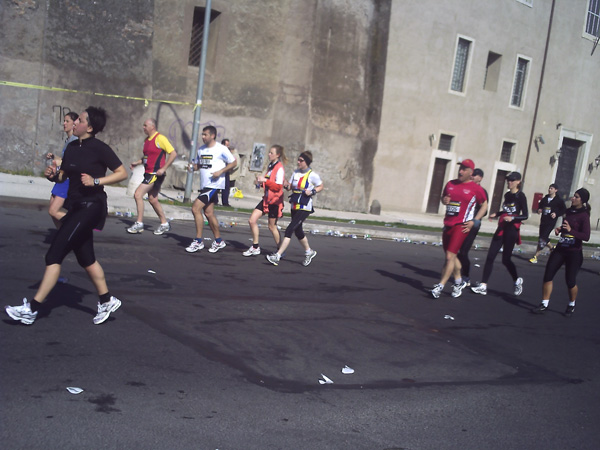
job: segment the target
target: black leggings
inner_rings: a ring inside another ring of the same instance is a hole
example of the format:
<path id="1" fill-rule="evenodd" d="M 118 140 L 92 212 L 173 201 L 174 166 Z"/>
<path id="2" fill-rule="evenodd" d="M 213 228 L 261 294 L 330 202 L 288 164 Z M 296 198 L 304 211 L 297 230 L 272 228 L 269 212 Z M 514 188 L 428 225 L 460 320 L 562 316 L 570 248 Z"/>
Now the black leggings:
<path id="1" fill-rule="evenodd" d="M 483 283 L 487 283 L 491 275 L 494 261 L 499 251 L 503 246 L 502 263 L 507 269 L 514 281 L 516 281 L 518 277 L 517 271 L 515 266 L 511 259 L 513 250 L 519 235 L 518 229 L 512 225 L 504 225 L 502 236 L 498 236 L 497 231 L 492 239 L 485 263 L 482 280 Z"/>
<path id="2" fill-rule="evenodd" d="M 303 223 L 308 217 L 311 213 L 311 211 L 299 210 L 291 210 L 291 221 L 287 228 L 286 228 L 284 236 L 291 239 L 292 234 L 295 234 L 298 240 L 302 240 L 305 236 L 302 226 Z"/>
<path id="3" fill-rule="evenodd" d="M 560 267 L 564 264 L 565 266 L 565 278 L 568 289 L 571 289 L 576 286 L 576 276 L 583 263 L 583 255 L 581 250 L 577 251 L 558 251 L 554 250 L 551 254 L 546 265 L 543 279 L 544 283 L 552 281 Z"/>
<path id="4" fill-rule="evenodd" d="M 468 255 L 469 252 L 479 231 L 480 227 L 473 226 L 462 245 L 457 256 L 462 266 L 461 273 L 464 277 L 469 277 L 470 273 L 470 261 Z"/>
<path id="5" fill-rule="evenodd" d="M 45 257 L 46 265 L 61 264 L 64 259 L 70 251 L 74 252 L 80 266 L 85 268 L 91 265 L 96 261 L 93 243 L 93 229 L 101 222 L 105 208 L 104 204 L 100 202 L 87 202 L 82 204 L 73 205 L 63 220 L 61 227 L 57 232 Z"/>

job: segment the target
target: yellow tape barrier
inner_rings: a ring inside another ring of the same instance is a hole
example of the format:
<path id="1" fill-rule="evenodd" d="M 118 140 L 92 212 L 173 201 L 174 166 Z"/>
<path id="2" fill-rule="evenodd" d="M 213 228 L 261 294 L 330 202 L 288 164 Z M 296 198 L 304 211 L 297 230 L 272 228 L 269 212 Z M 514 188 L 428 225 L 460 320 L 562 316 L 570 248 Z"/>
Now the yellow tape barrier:
<path id="1" fill-rule="evenodd" d="M 0 86 L 7 86 L 50 91 L 65 92 L 91 95 L 140 101 L 144 101 L 144 106 L 147 107 L 150 102 L 155 102 L 179 105 L 193 106 L 194 111 L 197 107 L 201 107 L 202 102 L 200 101 L 196 104 L 188 102 L 173 101 L 152 99 L 119 95 L 99 93 L 86 91 L 81 91 L 69 89 L 52 87 L 5 81 L 0 80 Z"/>

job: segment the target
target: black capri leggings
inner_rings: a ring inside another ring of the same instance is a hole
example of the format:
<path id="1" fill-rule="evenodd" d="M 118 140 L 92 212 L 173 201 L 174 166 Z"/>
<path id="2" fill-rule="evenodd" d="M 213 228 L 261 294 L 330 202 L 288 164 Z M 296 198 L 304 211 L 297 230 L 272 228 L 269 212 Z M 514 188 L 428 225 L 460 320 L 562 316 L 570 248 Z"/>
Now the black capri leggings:
<path id="1" fill-rule="evenodd" d="M 45 259 L 46 265 L 61 264 L 64 259 L 71 250 L 75 253 L 79 265 L 85 268 L 91 265 L 96 261 L 93 243 L 93 230 L 102 220 L 105 209 L 104 203 L 99 202 L 87 202 L 85 203 L 73 205 L 65 217 L 61 226 L 57 232 L 46 255 Z"/>
<path id="2" fill-rule="evenodd" d="M 513 250 L 517 240 L 519 231 L 515 226 L 509 225 L 504 227 L 502 236 L 494 235 L 489 248 L 483 272 L 482 282 L 486 284 L 491 275 L 494 261 L 499 251 L 503 246 L 502 263 L 507 269 L 514 281 L 516 281 L 518 277 L 517 271 L 515 266 L 511 259 Z"/>
<path id="3" fill-rule="evenodd" d="M 544 283 L 552 281 L 560 267 L 564 264 L 565 266 L 565 278 L 568 289 L 571 289 L 576 286 L 576 276 L 583 263 L 583 256 L 582 251 L 558 251 L 554 250 L 551 254 L 546 265 L 543 279 Z"/>
<path id="4" fill-rule="evenodd" d="M 292 234 L 295 234 L 299 241 L 305 237 L 305 235 L 302 226 L 303 222 L 307 219 L 311 212 L 312 211 L 298 210 L 291 210 L 291 221 L 287 228 L 286 228 L 284 236 L 291 239 Z"/>

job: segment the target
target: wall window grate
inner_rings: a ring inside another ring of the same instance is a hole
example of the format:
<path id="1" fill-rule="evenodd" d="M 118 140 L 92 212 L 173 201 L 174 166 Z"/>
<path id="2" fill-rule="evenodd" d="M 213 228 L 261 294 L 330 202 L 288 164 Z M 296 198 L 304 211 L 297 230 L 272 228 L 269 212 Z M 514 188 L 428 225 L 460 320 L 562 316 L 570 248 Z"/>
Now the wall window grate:
<path id="1" fill-rule="evenodd" d="M 524 96 L 525 86 L 527 78 L 529 61 L 527 59 L 519 57 L 517 61 L 517 64 L 513 86 L 511 100 L 511 106 L 520 107 L 522 106 Z"/>
<path id="2" fill-rule="evenodd" d="M 600 0 L 589 0 L 585 32 L 589 34 L 597 37 L 599 32 L 600 24 Z"/>
<path id="3" fill-rule="evenodd" d="M 446 134 L 440 134 L 440 137 L 438 146 L 438 150 L 446 151 L 450 151 L 452 148 L 454 137 L 454 136 Z"/>
<path id="4" fill-rule="evenodd" d="M 469 54 L 472 42 L 461 37 L 458 41 L 456 52 L 451 87 L 451 91 L 464 92 L 464 85 L 466 76 Z"/>
<path id="5" fill-rule="evenodd" d="M 501 153 L 500 157 L 500 161 L 509 163 L 511 162 L 515 145 L 514 143 L 503 141 Z"/>
<path id="6" fill-rule="evenodd" d="M 206 9 L 203 7 L 195 7 L 194 11 L 192 28 L 190 44 L 188 60 L 188 65 L 191 66 L 199 67 L 201 58 L 203 40 L 205 13 Z M 220 15 L 220 12 L 211 9 L 210 24 Z"/>

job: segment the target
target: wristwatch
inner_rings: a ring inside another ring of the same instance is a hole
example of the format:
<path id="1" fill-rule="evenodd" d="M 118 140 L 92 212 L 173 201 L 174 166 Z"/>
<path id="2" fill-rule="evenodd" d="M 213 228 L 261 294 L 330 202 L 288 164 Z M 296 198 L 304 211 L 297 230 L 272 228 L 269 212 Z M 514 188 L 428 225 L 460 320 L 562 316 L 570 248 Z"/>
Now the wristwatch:
<path id="1" fill-rule="evenodd" d="M 94 185 L 98 186 L 99 184 L 100 186 L 100 180 L 97 178 L 95 178 L 94 181 Z"/>

